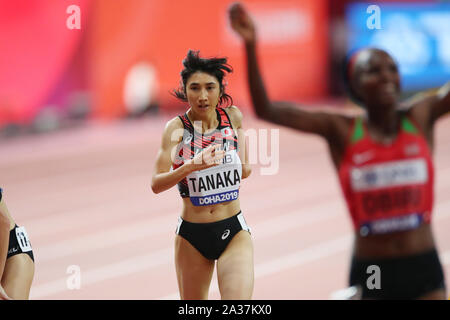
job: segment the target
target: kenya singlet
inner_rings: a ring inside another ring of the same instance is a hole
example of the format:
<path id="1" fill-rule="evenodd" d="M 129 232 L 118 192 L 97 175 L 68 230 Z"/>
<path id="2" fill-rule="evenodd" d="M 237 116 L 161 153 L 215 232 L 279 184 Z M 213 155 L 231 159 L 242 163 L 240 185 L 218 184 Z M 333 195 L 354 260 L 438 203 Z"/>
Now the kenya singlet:
<path id="1" fill-rule="evenodd" d="M 401 128 L 394 142 L 388 145 L 381 144 L 372 140 L 361 118 L 355 120 L 351 139 L 339 168 L 339 178 L 352 219 L 354 227 L 363 236 L 414 229 L 422 224 L 430 222 L 433 203 L 433 187 L 434 171 L 430 151 L 427 143 L 418 128 L 408 117 L 404 116 L 401 120 Z"/>

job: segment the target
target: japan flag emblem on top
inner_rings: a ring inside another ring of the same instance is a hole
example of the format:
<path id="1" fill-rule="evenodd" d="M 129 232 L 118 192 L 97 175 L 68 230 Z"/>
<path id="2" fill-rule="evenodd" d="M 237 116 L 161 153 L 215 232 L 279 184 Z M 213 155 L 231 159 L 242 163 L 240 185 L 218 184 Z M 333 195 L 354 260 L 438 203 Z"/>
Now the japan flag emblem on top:
<path id="1" fill-rule="evenodd" d="M 221 133 L 223 137 L 226 137 L 231 135 L 232 133 L 232 129 L 230 128 L 225 128 L 221 130 Z"/>

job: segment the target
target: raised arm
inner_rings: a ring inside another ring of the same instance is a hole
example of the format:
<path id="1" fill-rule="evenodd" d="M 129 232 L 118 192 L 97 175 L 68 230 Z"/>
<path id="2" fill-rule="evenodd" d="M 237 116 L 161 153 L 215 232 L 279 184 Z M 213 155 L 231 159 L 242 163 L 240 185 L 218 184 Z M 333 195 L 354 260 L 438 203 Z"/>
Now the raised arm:
<path id="1" fill-rule="evenodd" d="M 450 112 L 450 81 L 438 90 L 423 92 L 417 94 L 403 103 L 403 109 L 409 113 L 420 126 L 422 130 L 425 134 L 430 144 L 433 145 L 433 130 L 435 122 L 439 119 Z"/>
<path id="2" fill-rule="evenodd" d="M 248 151 L 248 147 L 246 141 L 245 136 L 242 125 L 243 116 L 240 110 L 236 106 L 232 106 L 225 109 L 229 116 L 232 123 L 233 128 L 237 133 L 238 142 L 239 148 L 239 156 L 241 160 L 242 164 L 242 178 L 244 179 L 251 175 L 251 167 L 249 162 Z"/>
<path id="3" fill-rule="evenodd" d="M 247 55 L 248 80 L 253 107 L 258 117 L 276 124 L 285 126 L 305 132 L 317 134 L 324 137 L 329 141 L 333 140 L 340 133 L 338 131 L 339 123 L 345 121 L 342 116 L 325 112 L 314 112 L 303 109 L 291 102 L 271 102 L 266 92 L 262 77 L 259 70 L 257 54 L 257 39 L 255 26 L 251 18 L 243 6 L 239 3 L 234 3 L 229 10 L 229 16 L 232 27 L 245 43 L 246 57 Z"/>
<path id="4" fill-rule="evenodd" d="M 194 157 L 193 159 L 185 161 L 183 165 L 174 170 L 170 170 L 173 163 L 172 158 L 175 154 L 176 147 L 183 137 L 183 126 L 181 122 L 178 118 L 174 118 L 167 123 L 163 134 L 161 146 L 158 152 L 152 178 L 151 188 L 154 193 L 159 193 L 169 189 L 174 186 L 192 172 L 205 169 L 217 165 L 219 160 L 223 158 L 224 154 L 224 150 L 216 150 L 218 146 L 212 146 L 205 149 Z"/>
<path id="5" fill-rule="evenodd" d="M 433 104 L 432 102 L 431 109 L 431 120 L 433 123 L 437 120 L 444 115 L 449 113 L 450 111 L 450 81 L 440 88 L 436 94 L 435 100 Z"/>

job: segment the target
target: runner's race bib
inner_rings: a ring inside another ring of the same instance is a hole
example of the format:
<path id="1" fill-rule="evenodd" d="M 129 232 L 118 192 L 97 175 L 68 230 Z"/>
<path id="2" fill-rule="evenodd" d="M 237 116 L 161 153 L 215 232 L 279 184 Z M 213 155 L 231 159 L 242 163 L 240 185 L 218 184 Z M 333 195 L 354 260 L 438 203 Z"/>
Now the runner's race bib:
<path id="1" fill-rule="evenodd" d="M 189 174 L 186 178 L 189 190 L 190 200 L 196 206 L 212 205 L 237 199 L 239 194 L 239 188 L 242 175 L 242 165 L 240 159 L 236 150 L 230 150 L 225 153 L 222 164 Z"/>
<path id="2" fill-rule="evenodd" d="M 408 185 L 422 184 L 428 181 L 427 167 L 425 161 L 422 159 L 410 160 L 394 161 L 387 163 L 366 166 L 362 168 L 353 168 L 351 172 L 351 183 L 353 191 L 363 191 L 374 190 L 382 188 L 403 186 Z"/>
<path id="3" fill-rule="evenodd" d="M 30 241 L 26 231 L 25 227 L 17 227 L 15 230 L 18 243 L 23 253 L 27 252 L 32 251 L 32 249 Z"/>

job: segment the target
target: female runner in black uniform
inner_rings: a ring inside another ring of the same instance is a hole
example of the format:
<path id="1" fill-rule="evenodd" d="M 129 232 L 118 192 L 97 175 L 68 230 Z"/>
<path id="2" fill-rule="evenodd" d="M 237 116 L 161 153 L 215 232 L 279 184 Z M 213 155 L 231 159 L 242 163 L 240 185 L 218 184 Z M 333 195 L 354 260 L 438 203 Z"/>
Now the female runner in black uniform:
<path id="1" fill-rule="evenodd" d="M 249 229 L 241 212 L 238 195 L 240 182 L 249 175 L 251 170 L 245 158 L 245 142 L 242 132 L 242 114 L 236 106 L 221 108 L 224 103 L 232 104 L 232 98 L 225 93 L 223 81 L 225 73 L 231 71 L 225 58 L 200 58 L 198 52 L 189 51 L 186 58 L 183 62 L 184 68 L 181 73 L 181 88 L 174 94 L 181 100 L 190 104 L 186 113 L 169 121 L 163 133 L 162 144 L 158 154 L 152 180 L 152 189 L 156 194 L 177 185 L 183 201 L 183 208 L 176 231 L 175 246 L 175 259 L 178 282 L 181 299 L 207 299 L 210 284 L 216 259 L 219 288 L 222 299 L 250 299 L 253 291 L 253 247 Z"/>
<path id="2" fill-rule="evenodd" d="M 271 102 L 268 98 L 258 66 L 256 52 L 257 41 L 254 23 L 241 4 L 237 3 L 230 7 L 229 12 L 232 27 L 245 43 L 248 67 L 248 80 L 254 109 L 260 118 L 304 132 L 318 134 L 326 140 L 335 167 L 338 172 L 341 184 L 351 215 L 355 230 L 355 238 L 349 285 L 361 288 L 363 299 L 445 299 L 445 285 L 442 267 L 438 256 L 430 223 L 433 200 L 433 163 L 431 157 L 434 127 L 436 121 L 450 111 L 450 83 L 442 87 L 437 93 L 420 95 L 402 104 L 398 102 L 400 91 L 400 79 L 397 67 L 391 56 L 379 49 L 364 49 L 351 56 L 346 65 L 346 75 L 351 94 L 366 111 L 366 116 L 358 118 L 324 112 L 309 112 L 289 102 Z M 366 272 L 370 265 L 380 266 L 381 289 L 370 290 L 366 284 L 369 276 Z"/>
<path id="3" fill-rule="evenodd" d="M 1 281 L 0 290 L 0 298 L 10 298 L 16 300 L 28 300 L 31 286 L 34 275 L 34 258 L 32 248 L 28 236 L 24 227 L 17 226 L 10 214 L 7 208 L 1 187 L 0 187 L 0 277 Z"/>

